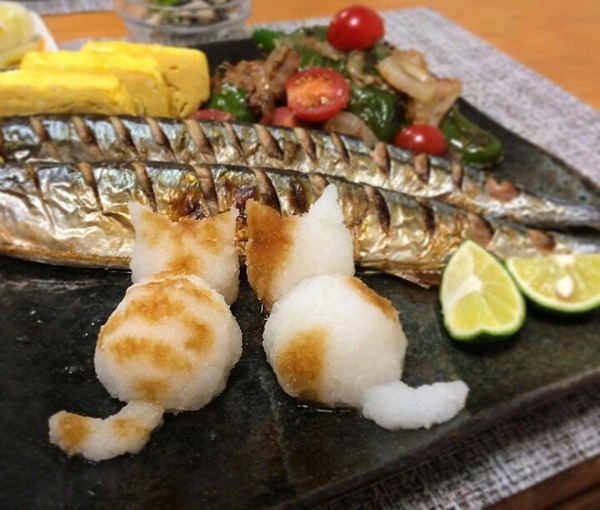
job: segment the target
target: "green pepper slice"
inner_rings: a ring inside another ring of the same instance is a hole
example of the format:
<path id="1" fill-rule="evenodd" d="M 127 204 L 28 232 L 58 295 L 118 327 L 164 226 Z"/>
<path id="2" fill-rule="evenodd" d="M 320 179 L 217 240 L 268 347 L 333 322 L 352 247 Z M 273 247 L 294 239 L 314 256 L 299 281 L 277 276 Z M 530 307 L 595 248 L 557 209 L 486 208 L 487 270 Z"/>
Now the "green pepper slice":
<path id="1" fill-rule="evenodd" d="M 232 84 L 224 83 L 220 89 L 212 93 L 207 104 L 207 108 L 220 110 L 228 112 L 238 120 L 243 121 L 254 122 L 258 119 L 255 114 L 249 107 L 246 92 Z"/>
<path id="2" fill-rule="evenodd" d="M 284 32 L 264 28 L 260 28 L 253 31 L 252 35 L 252 39 L 255 44 L 264 51 L 268 53 L 272 52 L 275 48 L 277 44 L 277 41 L 287 36 Z"/>
<path id="3" fill-rule="evenodd" d="M 403 109 L 398 102 L 398 97 L 390 93 L 371 86 L 368 86 L 363 88 L 351 87 L 350 99 L 346 109 L 357 116 L 367 124 L 367 125 L 379 139 L 387 143 L 391 142 L 398 131 L 405 125 L 405 121 L 402 115 Z"/>
<path id="4" fill-rule="evenodd" d="M 495 136 L 476 125 L 468 119 L 454 106 L 446 115 L 439 126 L 442 132 L 453 149 L 461 155 L 464 162 L 483 166 L 489 166 L 495 164 L 502 157 L 502 144 Z"/>

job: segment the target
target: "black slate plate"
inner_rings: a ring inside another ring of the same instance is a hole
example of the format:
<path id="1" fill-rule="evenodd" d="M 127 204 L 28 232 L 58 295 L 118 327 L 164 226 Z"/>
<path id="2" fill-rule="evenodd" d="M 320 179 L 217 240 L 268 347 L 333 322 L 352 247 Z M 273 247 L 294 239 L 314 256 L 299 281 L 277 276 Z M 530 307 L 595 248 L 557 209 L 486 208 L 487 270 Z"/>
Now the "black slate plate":
<path id="1" fill-rule="evenodd" d="M 363 275 L 369 285 L 393 301 L 400 312 L 409 343 L 404 380 L 412 385 L 461 378 L 472 388 L 466 409 L 457 419 L 426 431 L 388 432 L 350 411 L 325 412 L 299 405 L 280 390 L 260 348 L 264 321 L 259 304 L 243 278 L 240 297 L 233 310 L 244 332 L 244 355 L 232 373 L 226 392 L 201 411 L 166 417 L 165 423 L 141 453 L 95 464 L 76 458 L 68 458 L 47 439 L 47 417 L 61 409 L 104 417 L 120 408 L 95 378 L 92 359 L 98 330 L 119 302 L 130 282 L 127 273 L 59 268 L 0 258 L 0 457 L 0 508 L 111 508 L 144 509 L 304 507 L 372 482 L 421 460 L 429 459 L 443 448 L 513 414 L 600 379 L 600 311 L 566 322 L 530 309 L 524 328 L 509 342 L 485 349 L 469 349 L 455 345 L 443 331 L 436 290 L 424 290 L 385 275 Z M 568 166 L 507 131 L 465 103 L 462 110 L 503 139 L 507 156 L 496 173 L 532 188 L 600 206 L 599 191 Z M 207 46 L 212 62 L 254 57 L 256 50 L 246 41 Z"/>

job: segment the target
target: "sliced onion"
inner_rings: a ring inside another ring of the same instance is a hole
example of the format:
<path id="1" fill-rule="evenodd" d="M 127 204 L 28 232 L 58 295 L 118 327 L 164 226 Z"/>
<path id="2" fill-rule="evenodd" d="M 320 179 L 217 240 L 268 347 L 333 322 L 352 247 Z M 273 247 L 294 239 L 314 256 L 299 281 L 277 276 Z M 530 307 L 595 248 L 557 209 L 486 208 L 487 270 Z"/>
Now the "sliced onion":
<path id="1" fill-rule="evenodd" d="M 359 50 L 355 50 L 348 53 L 347 64 L 346 68 L 351 78 L 355 80 L 360 81 L 363 77 L 364 68 L 365 64 L 365 53 Z"/>
<path id="2" fill-rule="evenodd" d="M 455 102 L 462 92 L 462 84 L 458 79 L 445 78 L 437 80 L 434 96 L 429 102 L 422 102 L 415 99 L 409 102 L 407 109 L 408 116 L 412 123 L 418 124 L 423 123 L 437 126 L 445 115 Z"/>
<path id="3" fill-rule="evenodd" d="M 327 41 L 321 41 L 313 37 L 303 37 L 298 40 L 299 44 L 312 50 L 316 53 L 322 56 L 330 58 L 335 60 L 339 60 L 344 57 L 344 53 L 330 45 Z"/>
<path id="4" fill-rule="evenodd" d="M 396 50 L 380 62 L 376 67 L 384 80 L 396 89 L 422 102 L 427 102 L 433 99 L 435 93 L 436 81 L 429 71 L 421 54 L 414 51 L 408 51 Z"/>
<path id="5" fill-rule="evenodd" d="M 376 136 L 363 120 L 353 113 L 345 111 L 341 111 L 325 123 L 324 128 L 327 131 L 333 131 L 342 134 L 359 137 L 369 146 L 374 146 L 378 141 Z"/>

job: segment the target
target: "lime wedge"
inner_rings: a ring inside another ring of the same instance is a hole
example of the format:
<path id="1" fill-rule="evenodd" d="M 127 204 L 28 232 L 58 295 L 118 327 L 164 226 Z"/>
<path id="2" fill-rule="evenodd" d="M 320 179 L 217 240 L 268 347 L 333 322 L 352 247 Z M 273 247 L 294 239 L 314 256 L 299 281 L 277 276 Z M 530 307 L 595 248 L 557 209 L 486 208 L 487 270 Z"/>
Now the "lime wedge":
<path id="1" fill-rule="evenodd" d="M 576 313 L 585 312 L 600 306 L 600 254 L 578 254 L 574 255 L 551 255 L 533 258 L 510 258 L 506 260 L 506 266 L 524 294 L 536 304 L 545 309 L 566 313 Z"/>
<path id="2" fill-rule="evenodd" d="M 450 259 L 443 274 L 440 292 L 440 296 L 445 325 L 450 336 L 456 340 L 469 341 L 477 339 L 490 341 L 512 335 L 519 330 L 525 320 L 525 305 L 524 300 L 518 288 L 499 260 L 477 244 L 471 241 L 465 241 Z"/>

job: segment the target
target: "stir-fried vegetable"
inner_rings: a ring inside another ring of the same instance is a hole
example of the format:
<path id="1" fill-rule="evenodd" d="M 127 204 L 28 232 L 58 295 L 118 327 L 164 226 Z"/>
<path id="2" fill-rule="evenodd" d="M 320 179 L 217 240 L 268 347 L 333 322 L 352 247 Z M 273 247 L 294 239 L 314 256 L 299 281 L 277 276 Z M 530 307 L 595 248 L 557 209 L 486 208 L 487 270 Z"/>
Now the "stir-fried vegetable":
<path id="1" fill-rule="evenodd" d="M 370 8 L 362 5 L 353 5 L 338 12 L 332 19 L 328 28 L 327 37 L 328 42 L 336 48 L 343 51 L 358 50 L 366 49 L 371 47 L 384 36 L 384 24 L 382 19 L 377 12 Z"/>
<path id="2" fill-rule="evenodd" d="M 253 122 L 257 120 L 257 116 L 249 107 L 247 94 L 241 89 L 231 84 L 224 83 L 218 90 L 212 92 L 207 105 L 207 109 L 221 110 L 231 114 L 236 120 Z"/>
<path id="3" fill-rule="evenodd" d="M 394 145 L 418 153 L 427 153 L 433 155 L 443 155 L 448 149 L 448 144 L 442 132 L 437 127 L 426 124 L 414 124 L 405 128 L 398 132 L 393 141 Z"/>
<path id="4" fill-rule="evenodd" d="M 347 82 L 342 75 L 331 69 L 322 67 L 315 67 L 299 71 L 288 80 L 286 87 L 288 105 L 295 115 L 301 119 L 314 122 L 326 120 L 334 116 L 345 107 L 349 99 L 350 90 Z"/>
<path id="5" fill-rule="evenodd" d="M 484 165 L 490 165 L 498 161 L 502 155 L 502 144 L 495 136 L 474 124 L 468 119 L 455 107 L 445 116 L 440 125 L 440 128 L 446 138 L 449 142 L 453 149 L 461 155 L 463 161 L 474 164 Z"/>
<path id="6" fill-rule="evenodd" d="M 465 162 L 491 167 L 502 155 L 502 146 L 494 136 L 475 125 L 459 112 L 455 104 L 462 91 L 462 82 L 453 78 L 438 78 L 430 71 L 422 54 L 418 51 L 397 49 L 385 42 L 383 22 L 376 12 L 366 6 L 352 6 L 339 12 L 328 26 L 303 27 L 288 34 L 263 28 L 255 30 L 252 37 L 255 44 L 269 54 L 260 73 L 252 63 L 241 63 L 237 73 L 229 73 L 211 98 L 208 107 L 223 109 L 239 120 L 253 120 L 257 116 L 265 123 L 276 122 L 294 126 L 299 120 L 311 122 L 313 126 L 361 136 L 370 143 L 378 140 L 437 155 L 450 151 L 459 154 Z M 287 83 L 284 91 L 281 85 L 284 76 Z M 279 81 L 272 79 L 279 72 Z M 229 82 L 233 89 L 225 86 Z"/>
<path id="7" fill-rule="evenodd" d="M 404 109 L 402 100 L 398 96 L 372 86 L 362 87 L 351 87 L 350 100 L 347 107 L 348 111 L 353 113 L 365 122 L 378 139 L 387 143 L 391 143 L 395 135 L 406 123 L 403 115 Z"/>

